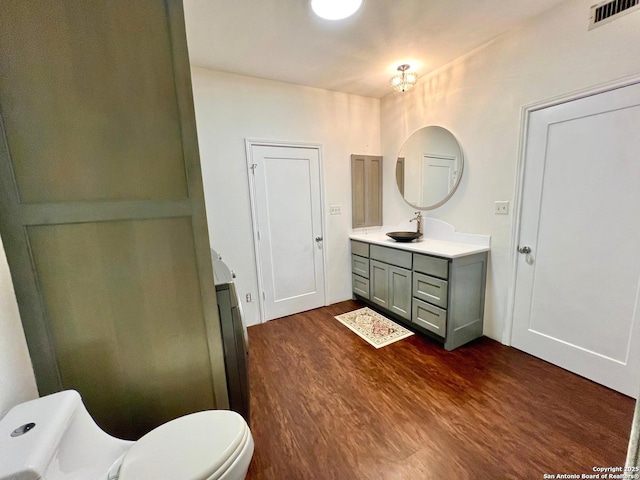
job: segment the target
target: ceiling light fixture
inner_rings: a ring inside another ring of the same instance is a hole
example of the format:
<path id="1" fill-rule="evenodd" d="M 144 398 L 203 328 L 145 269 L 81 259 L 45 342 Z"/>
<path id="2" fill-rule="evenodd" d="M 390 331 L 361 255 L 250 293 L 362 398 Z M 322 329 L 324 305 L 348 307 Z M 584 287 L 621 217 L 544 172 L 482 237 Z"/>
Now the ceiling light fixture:
<path id="1" fill-rule="evenodd" d="M 363 0 L 311 0 L 311 6 L 314 12 L 322 18 L 330 20 L 338 20 L 346 18 L 354 14 L 360 7 Z"/>
<path id="2" fill-rule="evenodd" d="M 412 88 L 416 84 L 417 80 L 417 74 L 414 72 L 408 72 L 410 65 L 404 64 L 397 67 L 397 70 L 402 73 L 396 75 L 391 78 L 389 82 L 393 89 L 400 92 L 404 92 Z"/>

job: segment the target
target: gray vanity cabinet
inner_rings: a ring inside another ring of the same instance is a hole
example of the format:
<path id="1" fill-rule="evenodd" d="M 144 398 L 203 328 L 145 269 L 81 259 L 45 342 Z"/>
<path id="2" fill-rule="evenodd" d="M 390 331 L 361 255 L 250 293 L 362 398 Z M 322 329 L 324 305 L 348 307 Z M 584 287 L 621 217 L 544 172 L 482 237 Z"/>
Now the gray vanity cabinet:
<path id="1" fill-rule="evenodd" d="M 353 290 L 354 296 L 381 309 L 392 317 L 419 331 L 443 342 L 445 349 L 451 350 L 482 336 L 487 258 L 487 252 L 476 253 L 451 259 L 351 240 Z"/>

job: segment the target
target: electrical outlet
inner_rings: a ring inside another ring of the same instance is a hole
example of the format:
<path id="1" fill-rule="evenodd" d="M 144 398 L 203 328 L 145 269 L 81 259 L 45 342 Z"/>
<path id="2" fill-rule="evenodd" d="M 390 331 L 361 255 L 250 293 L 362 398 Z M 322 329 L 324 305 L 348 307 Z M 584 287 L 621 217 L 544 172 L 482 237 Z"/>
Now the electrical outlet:
<path id="1" fill-rule="evenodd" d="M 507 215 L 509 212 L 509 201 L 496 201 L 494 204 L 494 214 L 499 215 Z"/>
<path id="2" fill-rule="evenodd" d="M 251 293 L 247 293 L 246 296 L 246 302 L 248 303 L 252 302 L 252 297 Z"/>
<path id="3" fill-rule="evenodd" d="M 330 208 L 330 214 L 333 215 L 340 215 L 341 213 L 341 206 L 339 205 L 331 205 Z"/>

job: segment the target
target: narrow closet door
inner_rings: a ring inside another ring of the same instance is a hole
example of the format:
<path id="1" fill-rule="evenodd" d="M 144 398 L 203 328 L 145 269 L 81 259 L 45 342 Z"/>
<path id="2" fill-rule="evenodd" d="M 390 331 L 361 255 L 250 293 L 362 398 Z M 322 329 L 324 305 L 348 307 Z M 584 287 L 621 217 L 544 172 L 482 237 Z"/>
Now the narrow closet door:
<path id="1" fill-rule="evenodd" d="M 0 225 L 40 394 L 77 388 L 96 421 L 111 434 L 133 439 L 167 420 L 201 409 L 227 407 L 227 391 L 204 205 L 183 16 L 180 3 L 168 0 L 61 1 L 44 4 L 36 0 L 8 0 L 0 2 L 0 190 Z"/>

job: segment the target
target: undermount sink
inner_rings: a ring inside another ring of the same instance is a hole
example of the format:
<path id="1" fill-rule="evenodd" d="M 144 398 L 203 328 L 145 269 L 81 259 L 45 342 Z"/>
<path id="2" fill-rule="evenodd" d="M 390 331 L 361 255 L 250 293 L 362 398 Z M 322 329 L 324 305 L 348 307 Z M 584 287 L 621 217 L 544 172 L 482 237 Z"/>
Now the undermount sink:
<path id="1" fill-rule="evenodd" d="M 422 233 L 417 232 L 405 231 L 400 231 L 396 232 L 390 232 L 385 234 L 397 242 L 410 242 L 421 237 L 422 237 Z"/>

